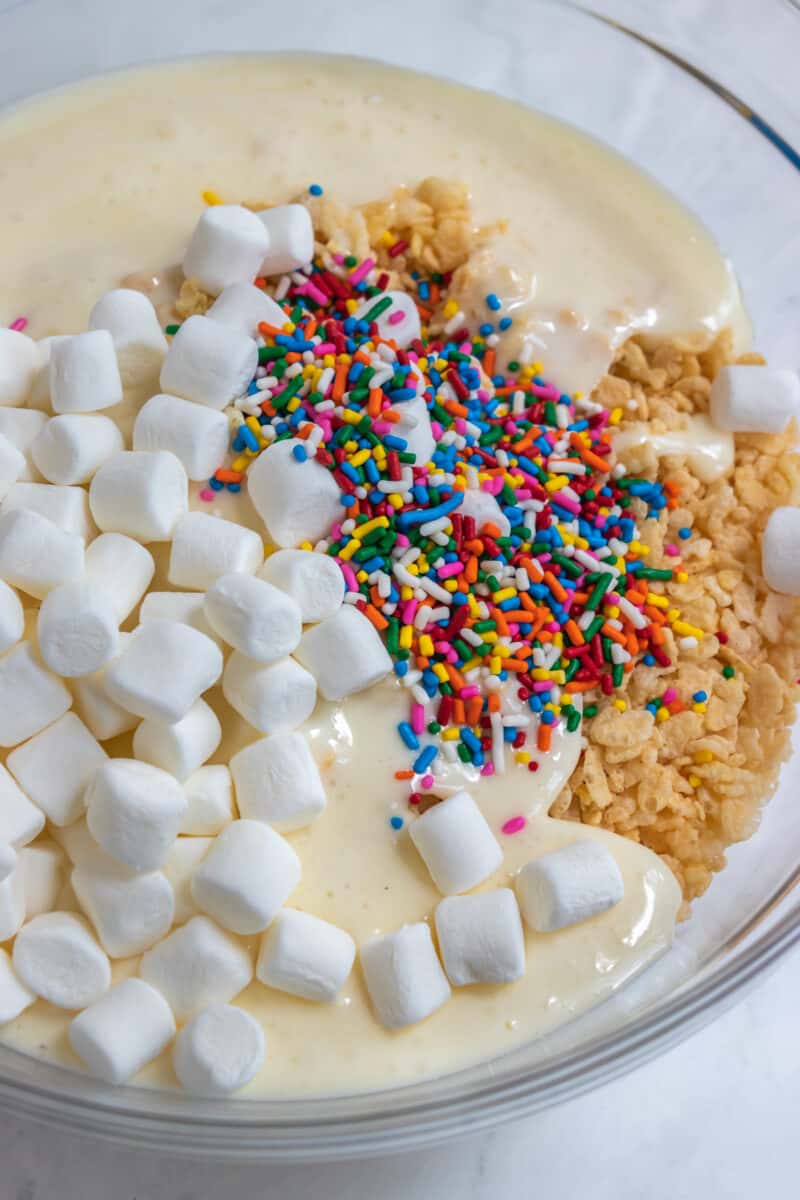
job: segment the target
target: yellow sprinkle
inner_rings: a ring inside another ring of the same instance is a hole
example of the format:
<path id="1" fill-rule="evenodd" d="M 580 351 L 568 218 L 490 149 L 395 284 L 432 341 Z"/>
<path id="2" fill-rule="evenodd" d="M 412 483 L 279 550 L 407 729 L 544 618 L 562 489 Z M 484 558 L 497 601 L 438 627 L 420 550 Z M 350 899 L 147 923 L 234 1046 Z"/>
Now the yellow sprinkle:
<path id="1" fill-rule="evenodd" d="M 683 571 L 679 571 L 675 577 L 677 582 L 682 583 L 687 583 L 689 577 L 687 573 Z"/>
<path id="2" fill-rule="evenodd" d="M 339 557 L 347 562 L 357 550 L 361 548 L 361 544 L 357 538 L 352 538 L 348 544 L 339 551 Z"/>
<path id="3" fill-rule="evenodd" d="M 624 712 L 627 710 L 627 704 L 625 700 L 621 698 L 618 698 L 613 701 L 613 706 L 619 710 L 617 711 Z"/>
<path id="4" fill-rule="evenodd" d="M 563 486 L 567 485 L 569 482 L 569 477 L 562 475 L 556 476 L 549 480 L 545 485 L 546 490 L 551 493 L 559 490 Z"/>
<path id="5" fill-rule="evenodd" d="M 516 762 L 522 764 L 526 764 L 530 762 L 531 758 L 530 754 L 524 751 L 517 751 L 514 756 Z"/>
<path id="6" fill-rule="evenodd" d="M 452 299 L 448 300 L 443 309 L 443 317 L 447 320 L 455 316 L 459 309 L 457 302 Z"/>
<path id="7" fill-rule="evenodd" d="M 620 407 L 616 407 L 618 408 L 613 409 L 610 416 L 610 424 L 615 425 L 619 424 L 619 423 L 622 418 L 623 414 L 623 409 Z"/>
<path id="8" fill-rule="evenodd" d="M 404 625 L 400 631 L 399 640 L 400 649 L 410 650 L 412 645 L 413 635 L 413 626 L 409 625 Z"/>
<path id="9" fill-rule="evenodd" d="M 308 541 L 300 542 L 299 549 L 307 551 L 313 551 L 313 544 Z"/>
<path id="10" fill-rule="evenodd" d="M 402 585 L 400 591 L 401 600 L 406 601 L 410 601 L 413 597 L 413 589 L 408 585 Z"/>
<path id="11" fill-rule="evenodd" d="M 694 760 L 696 764 L 706 764 L 713 761 L 714 757 L 713 753 L 709 750 L 698 750 L 694 752 Z"/>
<path id="12" fill-rule="evenodd" d="M 707 710 L 707 705 L 701 702 L 697 702 L 692 705 L 692 711 L 699 713 L 705 713 Z"/>
<path id="13" fill-rule="evenodd" d="M 393 245 L 396 240 L 394 235 L 388 230 L 384 230 L 380 236 L 380 240 L 385 246 L 389 247 Z"/>
<path id="14" fill-rule="evenodd" d="M 292 334 L 296 330 L 296 325 L 292 321 L 288 320 L 282 325 L 282 332 L 288 335 Z"/>
<path id="15" fill-rule="evenodd" d="M 499 635 L 494 631 L 486 631 L 482 636 L 485 643 L 490 645 L 494 645 L 498 640 Z"/>
<path id="16" fill-rule="evenodd" d="M 658 709 L 656 715 L 656 719 L 659 723 L 670 719 L 671 715 L 668 708 L 663 706 Z"/>
<path id="17" fill-rule="evenodd" d="M 356 577 L 358 582 L 362 583 L 367 581 L 368 577 L 368 573 L 362 570 L 357 573 Z"/>
<path id="18" fill-rule="evenodd" d="M 445 590 L 452 593 L 456 592 L 458 589 L 458 581 L 454 578 L 444 580 L 443 585 Z"/>
<path id="19" fill-rule="evenodd" d="M 494 604 L 499 604 L 509 599 L 516 597 L 517 593 L 516 589 L 512 587 L 507 587 L 494 592 L 492 597 Z"/>
<path id="20" fill-rule="evenodd" d="M 201 193 L 201 197 L 208 206 L 214 206 L 222 204 L 223 202 L 220 196 L 213 189 L 206 189 Z"/>
<path id="21" fill-rule="evenodd" d="M 427 657 L 432 657 L 434 653 L 434 645 L 431 636 L 427 634 L 422 634 L 419 639 L 419 649 L 421 654 Z"/>
<path id="22" fill-rule="evenodd" d="M 435 663 L 431 669 L 440 682 L 448 683 L 449 679 L 448 672 L 442 663 Z"/>
<path id="23" fill-rule="evenodd" d="M 620 609 L 615 605 L 609 605 L 604 608 L 604 612 L 607 617 L 611 619 L 615 619 L 619 617 Z"/>
<path id="24" fill-rule="evenodd" d="M 483 660 L 477 657 L 474 657 L 461 666 L 460 670 L 463 674 L 475 668 L 483 665 Z"/>
<path id="25" fill-rule="evenodd" d="M 651 605 L 658 608 L 667 609 L 670 607 L 669 602 L 667 598 L 651 592 L 647 594 L 647 604 Z"/>
<path id="26" fill-rule="evenodd" d="M 492 674 L 496 675 L 500 674 L 502 667 L 502 658 L 496 655 L 489 658 L 489 667 Z"/>
<path id="27" fill-rule="evenodd" d="M 399 509 L 403 507 L 403 500 L 402 496 L 396 493 L 393 493 L 388 496 L 389 501 L 395 509 Z"/>
<path id="28" fill-rule="evenodd" d="M 688 781 L 691 787 L 695 789 L 699 787 L 701 783 L 701 779 L 693 774 L 689 776 Z"/>
<path id="29" fill-rule="evenodd" d="M 335 355 L 331 354 L 326 354 L 323 358 L 323 367 L 334 367 L 336 363 Z"/>
<path id="30" fill-rule="evenodd" d="M 294 396 L 289 402 L 286 407 L 286 412 L 291 413 L 297 411 L 301 404 L 301 400 L 299 396 Z"/>
<path id="31" fill-rule="evenodd" d="M 261 434 L 261 427 L 257 418 L 253 416 L 248 416 L 245 421 L 245 425 L 259 437 Z"/>
<path id="32" fill-rule="evenodd" d="M 670 608 L 667 612 L 667 618 L 670 622 L 674 622 L 680 618 L 680 610 L 676 608 Z"/>
<path id="33" fill-rule="evenodd" d="M 375 529 L 384 528 L 389 528 L 389 519 L 385 516 L 379 516 L 358 526 L 356 532 L 357 536 L 362 539 Z"/>
<path id="34" fill-rule="evenodd" d="M 704 631 L 682 620 L 674 622 L 672 627 L 674 632 L 680 636 L 693 637 L 701 641 L 704 635 Z"/>
<path id="35" fill-rule="evenodd" d="M 349 461 L 351 465 L 355 468 L 359 467 L 365 463 L 371 456 L 371 450 L 367 449 L 362 449 L 352 456 Z"/>
<path id="36" fill-rule="evenodd" d="M 352 425 L 356 425 L 359 424 L 363 417 L 363 413 L 360 411 L 355 411 L 351 409 L 346 409 L 341 413 L 341 418 L 344 423 Z M 354 442 L 352 447 L 357 448 L 357 446 Z"/>
<path id="37" fill-rule="evenodd" d="M 345 301 L 345 306 L 349 314 L 353 314 L 358 306 L 358 302 L 353 299 L 349 299 Z"/>
<path id="38" fill-rule="evenodd" d="M 239 456 L 231 463 L 231 469 L 242 472 L 246 470 L 248 465 L 249 460 L 244 456 Z"/>
<path id="39" fill-rule="evenodd" d="M 441 739 L 445 741 L 456 741 L 460 736 L 460 732 L 458 728 L 454 727 L 450 727 L 442 731 L 440 735 Z"/>

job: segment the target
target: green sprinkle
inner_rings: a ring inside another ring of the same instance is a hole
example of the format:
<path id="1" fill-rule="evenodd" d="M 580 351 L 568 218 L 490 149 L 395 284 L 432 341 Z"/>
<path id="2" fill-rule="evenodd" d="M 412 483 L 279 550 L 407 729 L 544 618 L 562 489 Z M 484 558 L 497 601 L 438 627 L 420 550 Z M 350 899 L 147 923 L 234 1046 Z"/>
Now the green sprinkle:
<path id="1" fill-rule="evenodd" d="M 180 324 L 170 324 L 165 327 L 165 333 L 171 336 L 177 333 L 180 328 Z"/>
<path id="2" fill-rule="evenodd" d="M 726 665 L 722 670 L 722 674 L 724 678 L 729 679 L 735 676 L 735 671 L 734 667 L 730 665 Z"/>

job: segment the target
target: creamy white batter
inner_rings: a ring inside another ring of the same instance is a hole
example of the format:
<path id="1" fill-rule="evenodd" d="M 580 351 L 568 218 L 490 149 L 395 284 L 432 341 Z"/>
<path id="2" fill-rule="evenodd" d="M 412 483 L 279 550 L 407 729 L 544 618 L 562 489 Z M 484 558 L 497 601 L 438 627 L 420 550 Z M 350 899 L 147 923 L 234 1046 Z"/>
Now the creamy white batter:
<path id="1" fill-rule="evenodd" d="M 0 121 L 0 322 L 27 315 L 33 336 L 81 330 L 96 297 L 132 270 L 153 270 L 179 260 L 208 186 L 227 199 L 286 199 L 314 181 L 348 201 L 368 200 L 433 172 L 469 182 L 478 221 L 508 217 L 513 237 L 494 251 L 460 297 L 466 313 L 491 289 L 516 301 L 517 337 L 527 338 L 561 386 L 589 388 L 603 370 L 616 343 L 632 329 L 707 335 L 731 323 L 744 343 L 748 331 L 730 269 L 705 231 L 650 180 L 576 131 L 500 99 L 397 70 L 345 58 L 216 58 L 120 75 L 39 100 Z M 679 899 L 677 882 L 653 854 L 612 834 L 545 818 L 547 808 L 578 760 L 579 735 L 566 735 L 536 775 L 511 765 L 505 776 L 468 782 L 505 851 L 504 867 L 485 887 L 502 886 L 527 859 L 576 838 L 602 838 L 617 859 L 625 880 L 625 900 L 607 914 L 554 935 L 527 935 L 528 971 L 511 986 L 460 988 L 446 1006 L 423 1024 L 390 1035 L 373 1019 L 358 968 L 335 1007 L 320 1007 L 253 984 L 239 999 L 265 1025 L 267 1064 L 247 1092 L 287 1095 L 381 1087 L 451 1070 L 514 1048 L 605 996 L 669 944 Z M 290 836 L 303 862 L 303 880 L 290 902 L 345 927 L 357 940 L 431 915 L 439 897 L 406 833 L 389 829 L 390 814 L 406 815 L 407 786 L 392 777 L 406 763 L 393 727 L 407 711 L 397 683 L 388 680 L 380 689 L 316 711 L 309 728 L 327 788 L 329 807 L 312 827 Z M 71 1015 L 38 1003 L 0 1033 L 12 1045 L 75 1064 L 64 1033 Z M 217 762 L 257 735 L 234 716 L 216 691 L 209 696 L 227 731 Z M 174 1080 L 167 1054 L 140 1073 L 143 1084 L 171 1085 Z M 209 510 L 253 522 L 248 502 L 224 496 Z M 527 828 L 512 837 L 498 832 L 508 816 L 528 816 Z M 117 976 L 136 970 L 134 961 L 115 965 Z M 124 738 L 110 752 L 130 753 Z"/>

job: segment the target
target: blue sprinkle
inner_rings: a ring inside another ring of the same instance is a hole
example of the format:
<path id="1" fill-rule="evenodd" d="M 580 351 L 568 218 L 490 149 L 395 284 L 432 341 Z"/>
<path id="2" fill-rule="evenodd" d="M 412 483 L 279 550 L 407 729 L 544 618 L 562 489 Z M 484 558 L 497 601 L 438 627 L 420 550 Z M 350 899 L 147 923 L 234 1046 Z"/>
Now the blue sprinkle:
<path id="1" fill-rule="evenodd" d="M 644 665 L 651 667 L 655 665 L 656 661 L 654 657 L 650 654 L 646 654 L 643 659 Z"/>
<path id="2" fill-rule="evenodd" d="M 512 318 L 506 316 L 500 319 L 498 326 L 499 330 L 504 331 L 511 327 L 512 323 Z"/>
<path id="3" fill-rule="evenodd" d="M 691 536 L 691 529 L 688 527 L 682 527 L 678 532 L 678 536 L 683 540 L 688 540 Z"/>
<path id="4" fill-rule="evenodd" d="M 293 456 L 298 463 L 306 462 L 308 457 L 304 446 L 300 445 L 294 446 L 292 452 Z"/>
<path id="5" fill-rule="evenodd" d="M 340 502 L 342 506 L 348 508 L 352 506 L 356 503 L 356 498 L 354 495 L 344 494 L 340 494 Z"/>
<path id="6" fill-rule="evenodd" d="M 495 330 L 492 324 L 488 322 L 479 325 L 479 331 L 480 335 L 484 337 L 488 337 Z"/>
<path id="7" fill-rule="evenodd" d="M 384 438 L 384 444 L 387 448 L 403 452 L 407 449 L 408 444 L 406 440 L 400 437 L 393 435 L 386 435 Z"/>
<path id="8" fill-rule="evenodd" d="M 323 188 L 318 184 L 311 184 L 308 189 L 309 193 L 314 196 L 321 196 L 323 193 Z"/>
<path id="9" fill-rule="evenodd" d="M 408 748 L 415 751 L 419 749 L 419 741 L 416 734 L 408 722 L 400 722 L 397 727 L 400 737 Z"/>
<path id="10" fill-rule="evenodd" d="M 413 764 L 413 769 L 416 774 L 423 774 L 436 758 L 439 752 L 437 747 L 433 745 L 428 745 L 418 756 Z"/>
<path id="11" fill-rule="evenodd" d="M 694 702 L 699 703 L 703 703 L 707 701 L 708 696 L 707 691 L 701 690 L 695 693 L 694 693 L 692 698 Z"/>
<path id="12" fill-rule="evenodd" d="M 396 830 L 400 830 L 403 826 L 404 822 L 402 817 L 398 816 L 392 816 L 389 822 L 392 829 Z"/>
<path id="13" fill-rule="evenodd" d="M 222 491 L 225 485 L 219 480 L 215 478 L 211 478 L 209 481 L 209 486 L 215 491 Z"/>
<path id="14" fill-rule="evenodd" d="M 542 713 L 541 720 L 543 724 L 548 725 L 553 725 L 555 722 L 555 714 L 551 710 L 547 710 Z"/>
<path id="15" fill-rule="evenodd" d="M 259 442 L 252 430 L 247 425 L 242 425 L 238 431 L 237 440 L 241 440 L 249 449 L 255 452 L 259 451 Z"/>
<path id="16" fill-rule="evenodd" d="M 227 486 L 228 491 L 235 494 L 241 491 L 241 483 L 228 483 Z"/>
<path id="17" fill-rule="evenodd" d="M 495 293 L 490 293 L 485 297 L 485 301 L 488 307 L 493 311 L 497 311 L 502 307 L 502 303 Z"/>
<path id="18" fill-rule="evenodd" d="M 399 660 L 394 667 L 394 671 L 397 676 L 401 678 L 407 674 L 409 668 L 407 661 Z"/>

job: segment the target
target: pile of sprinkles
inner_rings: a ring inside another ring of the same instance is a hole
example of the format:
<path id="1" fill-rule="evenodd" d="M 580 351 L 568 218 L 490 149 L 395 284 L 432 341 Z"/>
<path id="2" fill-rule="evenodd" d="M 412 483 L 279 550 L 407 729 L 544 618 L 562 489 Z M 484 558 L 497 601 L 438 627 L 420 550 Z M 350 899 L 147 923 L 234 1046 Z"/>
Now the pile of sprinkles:
<path id="1" fill-rule="evenodd" d="M 496 347 L 512 322 L 495 293 L 486 295 L 486 319 L 471 334 L 455 300 L 446 298 L 450 276 L 413 274 L 421 335 L 410 339 L 391 336 L 409 316 L 375 260 L 337 254 L 281 278 L 271 292 L 287 315 L 282 327 L 260 324 L 259 367 L 246 395 L 237 400 L 231 456 L 199 494 L 210 501 L 219 490 L 240 491 L 250 463 L 275 440 L 299 439 L 293 454 L 300 463 L 312 457 L 334 475 L 347 516 L 312 548 L 335 557 L 345 579 L 345 600 L 363 612 L 381 634 L 409 698 L 408 717 L 396 727 L 412 763 L 395 777 L 410 781 L 412 805 L 435 783 L 431 768 L 438 756 L 471 764 L 484 776 L 504 771 L 506 743 L 519 763 L 536 772 L 559 726 L 572 731 L 598 711 L 585 692 L 613 696 L 637 662 L 667 667 L 666 628 L 685 650 L 704 637 L 662 593 L 665 583 L 688 579 L 678 563 L 666 569 L 648 566 L 649 547 L 639 539 L 639 521 L 678 505 L 678 485 L 629 477 L 613 457 L 610 431 L 623 415 L 564 392 L 543 376 L 541 363 L 496 365 Z M 419 461 L 397 428 L 407 404 L 424 400 L 435 447 L 427 461 Z M 646 705 L 659 722 L 686 708 L 673 687 Z M 387 230 L 383 238 L 390 258 L 402 253 L 408 245 Z M 441 315 L 442 333 L 428 333 L 434 311 Z M 526 821 L 515 816 L 503 831 L 515 833 Z M 691 706 L 702 712 L 707 696 L 698 691 Z M 666 546 L 667 557 L 679 560 L 680 546 Z M 627 704 L 621 694 L 611 701 L 623 712 Z"/>

